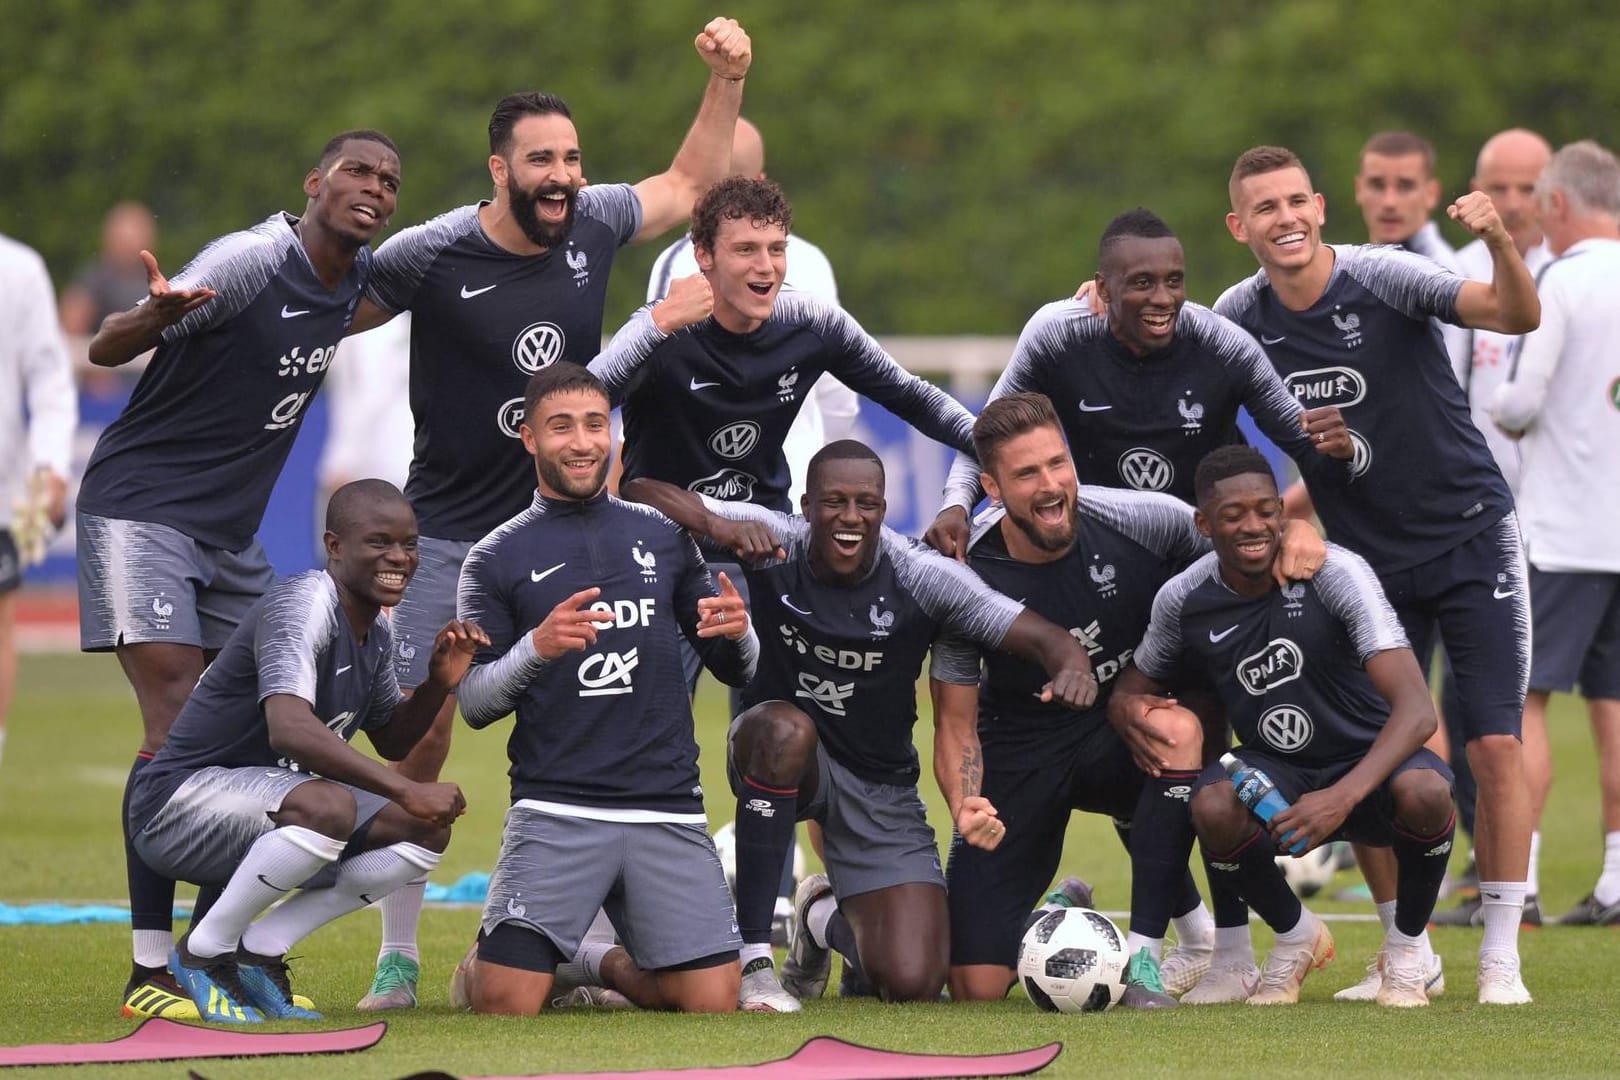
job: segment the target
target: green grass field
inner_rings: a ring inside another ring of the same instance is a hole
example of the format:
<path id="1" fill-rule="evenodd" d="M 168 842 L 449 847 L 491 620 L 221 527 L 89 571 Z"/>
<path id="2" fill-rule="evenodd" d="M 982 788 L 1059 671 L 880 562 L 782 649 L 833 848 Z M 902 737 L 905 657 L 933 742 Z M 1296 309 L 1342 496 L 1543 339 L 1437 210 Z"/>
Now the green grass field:
<path id="1" fill-rule="evenodd" d="M 379 1047 L 356 1056 L 193 1063 L 210 1078 L 310 1077 L 391 1078 L 430 1068 L 466 1075 L 686 1066 L 755 1062 L 786 1055 L 811 1035 L 828 1034 L 871 1046 L 938 1053 L 986 1053 L 1064 1041 L 1065 1051 L 1044 1076 L 1122 1076 L 1184 1071 L 1201 1075 L 1612 1076 L 1618 1072 L 1612 1043 L 1620 1010 L 1620 932 L 1555 926 L 1524 934 L 1522 948 L 1534 1005 L 1514 1010 L 1474 1004 L 1475 930 L 1439 930 L 1433 938 L 1446 963 L 1449 994 L 1424 1011 L 1400 1012 L 1331 1002 L 1331 992 L 1358 979 L 1380 936 L 1374 922 L 1334 922 L 1340 958 L 1305 984 L 1305 1001 L 1296 1009 L 1186 1008 L 1167 1013 L 1056 1016 L 1040 1013 L 1020 995 L 993 1006 L 890 1006 L 827 997 L 796 1016 L 691 1017 L 584 1011 L 519 1020 L 452 1014 L 446 1002 L 447 977 L 476 930 L 476 910 L 429 908 L 424 917 L 422 1007 L 408 1014 L 389 1014 L 390 1031 Z M 123 781 L 139 728 L 133 699 L 111 657 L 25 657 L 0 782 L 0 900 L 13 904 L 47 900 L 114 900 L 124 896 L 122 849 L 116 822 Z M 112 1039 L 131 1030 L 116 1008 L 128 963 L 127 925 L 0 928 L 0 1042 L 12 1044 Z M 1601 851 L 1591 739 L 1578 701 L 1559 699 L 1552 717 L 1558 778 L 1548 810 L 1541 871 L 1543 910 L 1561 913 L 1591 887 Z M 436 881 L 491 867 L 506 799 L 505 725 L 481 733 L 460 729 L 447 777 L 461 783 L 471 803 Z M 364 911 L 318 933 L 299 948 L 294 983 L 323 1009 L 332 1028 L 369 1020 L 351 1008 L 368 984 L 377 942 L 378 917 Z M 1105 820 L 1075 816 L 1063 868 L 1095 883 L 1100 908 L 1122 909 L 1128 898 L 1127 863 Z M 711 820 L 718 825 L 733 814 L 723 775 L 721 697 L 707 682 L 697 710 Z M 185 1064 L 83 1067 L 82 1074 L 112 1079 L 185 1076 Z M 943 802 L 924 784 L 935 826 L 944 824 Z M 1319 911 L 1366 912 L 1366 906 L 1313 902 Z M 1265 949 L 1270 935 L 1256 922 L 1256 944 Z M 60 1068 L 27 1075 L 67 1075 Z"/>

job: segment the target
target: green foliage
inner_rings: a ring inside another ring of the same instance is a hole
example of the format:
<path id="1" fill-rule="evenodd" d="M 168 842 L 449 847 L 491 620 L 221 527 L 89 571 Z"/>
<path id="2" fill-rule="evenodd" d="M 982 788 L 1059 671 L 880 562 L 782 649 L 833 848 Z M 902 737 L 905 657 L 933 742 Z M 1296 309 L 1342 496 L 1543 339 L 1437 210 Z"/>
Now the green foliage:
<path id="1" fill-rule="evenodd" d="M 754 37 L 756 60 L 744 107 L 769 139 L 769 167 L 794 197 L 801 230 L 830 253 L 848 306 L 873 330 L 892 333 L 1013 333 L 1038 304 L 1066 293 L 1094 268 L 1094 240 L 1113 213 L 1142 203 L 1158 210 L 1186 239 L 1193 296 L 1207 303 L 1253 264 L 1224 231 L 1224 179 L 1236 153 L 1257 142 L 1284 143 L 1302 154 L 1330 202 L 1330 239 L 1364 238 L 1350 195 L 1357 149 L 1372 131 L 1410 127 L 1435 141 L 1447 195 L 1465 191 L 1477 145 L 1502 126 L 1530 125 L 1556 142 L 1611 135 L 1599 122 L 1620 107 L 1613 12 L 1606 5 L 1560 0 L 1534 5 L 1487 0 L 1464 7 L 1385 0 L 1175 0 L 1147 6 L 1049 0 L 1013 5 L 952 2 L 824 0 L 737 11 Z M 561 93 L 575 108 L 592 181 L 635 180 L 666 167 L 695 110 L 705 75 L 690 40 L 718 5 L 688 1 L 572 4 L 487 0 L 392 6 L 344 0 L 236 4 L 7 0 L 0 49 L 0 228 L 42 249 L 61 281 L 94 257 L 100 212 L 122 197 L 145 199 L 161 214 L 163 265 L 175 268 L 209 238 L 302 204 L 298 183 L 325 137 L 346 127 L 380 126 L 403 147 L 405 182 L 396 228 L 489 194 L 484 131 L 490 107 L 503 92 L 539 86 Z M 656 244 L 623 258 L 609 305 L 609 328 L 638 304 Z"/>

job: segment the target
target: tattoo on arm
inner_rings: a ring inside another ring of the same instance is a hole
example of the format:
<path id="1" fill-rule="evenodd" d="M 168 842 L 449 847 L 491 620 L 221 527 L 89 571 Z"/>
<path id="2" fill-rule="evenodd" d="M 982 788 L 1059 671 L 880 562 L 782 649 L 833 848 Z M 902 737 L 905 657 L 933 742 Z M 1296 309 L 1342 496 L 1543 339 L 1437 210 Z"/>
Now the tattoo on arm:
<path id="1" fill-rule="evenodd" d="M 982 751 L 978 746 L 963 748 L 959 771 L 962 799 L 979 795 L 981 789 L 983 768 L 982 759 Z"/>

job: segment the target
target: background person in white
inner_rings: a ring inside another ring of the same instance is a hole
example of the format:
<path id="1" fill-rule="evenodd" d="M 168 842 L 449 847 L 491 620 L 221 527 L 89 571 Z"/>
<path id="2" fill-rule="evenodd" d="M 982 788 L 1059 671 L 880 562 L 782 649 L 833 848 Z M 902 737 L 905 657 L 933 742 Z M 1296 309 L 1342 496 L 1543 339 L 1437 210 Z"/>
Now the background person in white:
<path id="1" fill-rule="evenodd" d="M 0 463 L 0 577 L 0 748 L 3 752 L 7 716 L 16 685 L 15 598 L 26 553 L 42 544 L 44 523 L 57 528 L 64 522 L 72 438 L 77 418 L 77 399 L 68 355 L 57 320 L 54 291 L 42 258 L 29 247 L 0 234 Z"/>
<path id="2" fill-rule="evenodd" d="M 1534 641 L 1524 730 L 1545 729 L 1549 692 L 1578 688 L 1587 701 L 1599 756 L 1605 850 L 1603 869 L 1595 890 L 1560 922 L 1613 924 L 1620 921 L 1620 543 L 1620 477 L 1614 448 L 1620 440 L 1620 229 L 1620 161 L 1594 141 L 1579 141 L 1558 150 L 1536 185 L 1546 239 L 1554 259 L 1541 276 L 1542 327 L 1523 338 L 1511 380 L 1495 391 L 1492 413 L 1504 430 L 1522 435 L 1520 510 L 1529 562 Z"/>
<path id="3" fill-rule="evenodd" d="M 784 446 L 792 481 L 789 496 L 795 506 L 804 491 L 804 479 L 810 457 L 827 443 L 853 437 L 859 409 L 859 396 L 830 374 L 823 374 L 816 382 L 789 430 Z M 795 233 L 790 235 L 784 288 L 810 293 L 835 305 L 839 303 L 834 272 L 824 252 Z M 664 298 L 672 281 L 699 272 L 690 236 L 685 234 L 660 254 L 651 271 L 646 299 L 649 303 Z M 732 146 L 732 175 L 764 179 L 765 149 L 758 127 L 739 116 Z"/>
<path id="4" fill-rule="evenodd" d="M 413 453 L 414 428 L 409 399 L 409 359 L 411 315 L 408 310 L 382 326 L 342 340 L 324 387 L 329 409 L 328 432 L 317 471 L 323 499 L 348 482 L 368 478 L 384 479 L 403 490 Z"/>

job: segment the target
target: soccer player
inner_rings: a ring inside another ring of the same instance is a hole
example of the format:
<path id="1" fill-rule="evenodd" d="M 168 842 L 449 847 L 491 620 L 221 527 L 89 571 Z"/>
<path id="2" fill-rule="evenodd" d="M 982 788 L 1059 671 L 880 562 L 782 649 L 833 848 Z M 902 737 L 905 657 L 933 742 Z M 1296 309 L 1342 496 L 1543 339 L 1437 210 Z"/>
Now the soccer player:
<path id="1" fill-rule="evenodd" d="M 1319 237 L 1326 207 L 1296 155 L 1280 147 L 1257 147 L 1240 155 L 1229 182 L 1231 235 L 1253 251 L 1262 269 L 1223 295 L 1214 308 L 1259 337 L 1286 385 L 1302 401 L 1340 406 L 1356 446 L 1352 484 L 1311 493 L 1330 540 L 1353 549 L 1373 566 L 1418 655 L 1427 655 L 1437 627 L 1447 644 L 1458 684 L 1467 753 L 1480 787 L 1476 840 L 1486 911 L 1479 974 L 1480 1001 L 1506 1004 L 1530 1001 L 1519 972 L 1517 933 L 1524 897 L 1531 819 L 1519 732 L 1528 663 L 1528 612 L 1523 554 L 1511 495 L 1480 435 L 1430 319 L 1516 334 L 1534 328 L 1540 315 L 1534 283 L 1487 195 L 1471 191 L 1452 204 L 1447 212 L 1488 244 L 1494 262 L 1491 282 L 1466 281 L 1421 257 L 1395 248 L 1324 245 Z M 1392 902 L 1379 904 L 1380 917 L 1393 918 Z"/>
<path id="2" fill-rule="evenodd" d="M 1267 436 L 1290 453 L 1302 471 L 1328 482 L 1345 483 L 1352 446 L 1335 407 L 1303 411 L 1270 367 L 1262 350 L 1244 331 L 1204 307 L 1186 300 L 1184 248 L 1166 223 L 1151 211 L 1139 208 L 1114 217 L 1100 238 L 1095 288 L 1104 316 L 1095 317 L 1088 299 L 1064 299 L 1044 306 L 1027 322 L 1011 360 L 991 392 L 991 401 L 1012 392 L 1038 392 L 1056 402 L 1082 484 L 1165 492 L 1191 503 L 1193 471 L 1201 457 L 1219 445 L 1244 441 L 1236 425 L 1238 408 L 1245 405 Z M 928 532 L 928 543 L 946 554 L 960 557 L 966 549 L 969 511 L 980 499 L 979 466 L 968 451 L 957 456 L 945 489 L 945 505 Z"/>
<path id="3" fill-rule="evenodd" d="M 738 554 L 748 568 L 755 619 L 767 626 L 758 676 L 745 688 L 746 711 L 733 721 L 728 737 L 728 770 L 737 799 L 737 912 L 743 938 L 743 1006 L 789 1013 L 824 990 L 834 948 L 888 1001 L 936 1000 L 947 976 L 949 928 L 936 842 L 917 792 L 918 762 L 911 735 L 916 718 L 916 682 L 928 647 L 945 632 L 1013 653 L 1047 673 L 1037 695 L 1070 708 L 1086 708 L 1097 690 L 1085 650 L 1066 631 L 991 588 L 961 565 L 883 527 L 885 474 L 877 454 L 859 442 L 844 439 L 813 456 L 799 518 L 750 503 L 712 498 L 644 478 L 626 484 L 626 497 L 650 502 L 689 529 Z M 788 961 L 778 982 L 769 941 L 776 877 L 798 818 L 822 824 L 827 872 L 800 883 Z"/>
<path id="4" fill-rule="evenodd" d="M 490 637 L 461 688 L 461 712 L 478 729 L 516 710 L 516 725 L 508 742 L 513 796 L 477 942 L 452 983 L 452 1001 L 480 1012 L 531 1015 L 545 1007 L 559 963 L 575 960 L 640 1007 L 707 1012 L 735 1011 L 738 1001 L 737 927 L 721 864 L 706 827 L 690 702 L 682 681 L 678 639 L 687 638 L 720 680 L 739 685 L 754 674 L 759 650 L 746 607 L 723 574 L 718 595 L 694 542 L 664 515 L 605 494 L 612 449 L 608 397 L 600 382 L 582 367 L 560 362 L 533 375 L 526 389 L 522 438 L 533 457 L 539 485 L 530 508 L 496 529 L 469 551 L 459 588 L 459 614 L 484 626 Z M 580 943 L 603 906 L 625 947 Z"/>
<path id="5" fill-rule="evenodd" d="M 436 637 L 428 682 L 411 699 L 402 698 L 389 661 L 391 628 L 381 609 L 396 604 L 417 564 L 415 516 L 399 491 L 383 480 L 361 480 L 340 488 L 329 501 L 324 538 L 327 566 L 279 582 L 243 618 L 178 715 L 163 746 L 130 787 L 127 824 L 135 849 L 148 866 L 172 878 L 224 886 L 221 897 L 178 943 L 168 963 L 204 1019 L 232 1023 L 321 1018 L 292 999 L 285 953 L 313 930 L 376 900 L 436 867 L 466 801 L 454 784 L 418 784 L 353 749 L 348 741 L 362 729 L 382 756 L 397 761 L 427 731 L 440 704 L 468 668 L 474 649 L 488 640 L 475 624 L 451 621 Z M 335 864 L 335 878 L 291 896 L 260 919 L 260 913 Z"/>
<path id="6" fill-rule="evenodd" d="M 561 359 L 583 364 L 599 352 L 609 272 L 619 247 L 656 237 L 687 218 L 696 196 L 728 172 L 733 131 L 751 58 L 750 38 L 734 19 L 710 20 L 693 42 L 710 75 L 696 118 L 668 169 L 634 184 L 585 184 L 580 140 L 566 102 L 550 93 L 512 93 L 498 102 L 488 125 L 493 199 L 449 211 L 394 238 L 378 251 L 376 287 L 358 322 L 363 328 L 402 310 L 412 311 L 410 400 L 415 426 L 415 453 L 405 490 L 422 524 L 421 570 L 396 614 L 396 672 L 407 693 L 425 676 L 426 643 L 456 608 L 456 583 L 468 548 L 531 503 L 531 465 L 519 438 L 526 381 L 534 372 Z M 383 905 L 381 949 L 373 985 L 357 1007 L 367 1010 L 414 1007 L 419 969 L 417 936 L 422 890 L 413 886 Z M 430 735 L 399 768 L 416 779 L 436 779 L 449 751 L 455 711 L 450 702 Z"/>
<path id="7" fill-rule="evenodd" d="M 1525 721 L 1528 760 L 1530 732 L 1537 732 L 1544 747 L 1550 692 L 1579 689 L 1586 700 L 1599 759 L 1604 851 L 1600 877 L 1590 893 L 1558 921 L 1566 925 L 1620 925 L 1620 557 L 1613 538 L 1620 519 L 1620 481 L 1613 466 L 1613 433 L 1620 404 L 1620 364 L 1612 347 L 1620 328 L 1620 161 L 1596 142 L 1582 141 L 1559 148 L 1536 184 L 1542 227 L 1554 258 L 1540 278 L 1542 326 L 1523 338 L 1512 379 L 1495 391 L 1494 416 L 1506 431 L 1522 436 L 1523 462 L 1521 501 L 1530 567 L 1530 592 L 1535 633 Z M 1547 789 L 1542 786 L 1535 809 L 1538 820 Z"/>
<path id="8" fill-rule="evenodd" d="M 149 296 L 141 305 L 106 319 L 88 348 L 91 363 L 113 368 L 155 348 L 128 405 L 97 441 L 78 493 L 76 521 L 82 649 L 116 652 L 142 713 L 144 737 L 131 772 L 131 784 L 158 748 L 206 665 L 274 577 L 255 534 L 310 399 L 319 388 L 371 273 L 370 243 L 394 211 L 400 182 L 400 158 L 391 141 L 379 131 L 357 130 L 333 136 L 303 180 L 307 204 L 303 217 L 278 212 L 259 225 L 212 242 L 170 282 L 146 253 Z M 184 1007 L 164 969 L 172 947 L 173 883 L 145 868 L 125 837 L 135 956 L 124 1005 L 127 1015 Z M 137 995 L 150 1009 L 128 1004 Z"/>
<path id="9" fill-rule="evenodd" d="M 1455 829 L 1448 769 L 1423 743 L 1438 726 L 1426 684 L 1400 625 L 1369 566 L 1356 555 L 1333 544 L 1319 573 L 1300 589 L 1280 589 L 1271 574 L 1281 544 L 1282 503 L 1268 462 L 1249 447 L 1224 447 L 1210 454 L 1196 471 L 1198 529 L 1213 540 L 1214 551 L 1162 587 L 1154 601 L 1150 626 L 1115 691 L 1127 709 L 1141 709 L 1173 687 L 1188 672 L 1211 680 L 1225 703 L 1244 763 L 1263 770 L 1292 805 L 1271 820 L 1269 834 L 1241 803 L 1221 766 L 1209 766 L 1194 784 L 1191 815 L 1212 867 L 1233 875 L 1244 898 L 1278 935 L 1249 1005 L 1293 1004 L 1308 972 L 1332 959 L 1335 944 L 1324 922 L 1302 907 L 1274 859 L 1275 851 L 1298 843 L 1303 851 L 1342 836 L 1394 847 L 1400 877 L 1395 920 L 1386 932 L 1380 1004 L 1399 1007 L 1427 1006 L 1427 959 L 1420 937 L 1435 904 Z"/>

